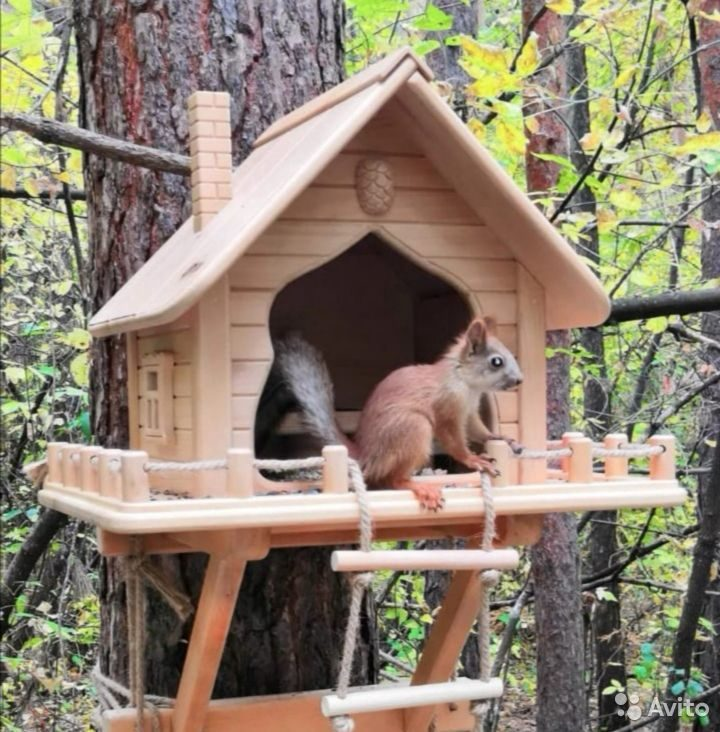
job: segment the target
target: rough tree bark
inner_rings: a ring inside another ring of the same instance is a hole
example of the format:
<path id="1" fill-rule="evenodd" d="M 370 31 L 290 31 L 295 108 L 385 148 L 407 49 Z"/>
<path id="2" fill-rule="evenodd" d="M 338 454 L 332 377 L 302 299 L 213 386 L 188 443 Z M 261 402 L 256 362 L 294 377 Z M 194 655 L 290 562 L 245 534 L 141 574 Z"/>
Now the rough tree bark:
<path id="1" fill-rule="evenodd" d="M 704 49 L 697 57 L 700 95 L 699 106 L 709 112 L 715 130 L 720 130 L 720 45 L 717 45 L 718 24 L 698 14 L 696 21 L 698 46 Z M 708 177 L 706 193 L 715 192 L 702 209 L 703 226 L 701 250 L 702 276 L 705 281 L 716 281 L 720 276 L 720 184 L 716 178 Z M 707 640 L 697 643 L 699 666 L 707 678 L 707 687 L 720 685 L 720 593 L 720 575 L 709 582 L 708 588 L 716 593 L 706 595 L 702 616 L 709 620 L 715 628 L 715 635 L 707 634 Z M 712 451 L 706 441 L 714 424 L 720 424 L 720 384 L 708 389 L 703 396 L 700 411 L 702 421 L 701 430 L 703 464 L 710 465 Z M 720 342 L 720 311 L 706 313 L 702 316 L 701 327 L 704 336 Z M 711 499 L 713 491 L 720 491 L 720 486 L 707 475 L 700 478 L 699 494 L 701 510 L 705 510 Z M 706 700 L 709 706 L 709 715 L 714 724 L 720 726 L 720 694 L 716 694 Z M 720 371 L 720 352 L 708 347 L 704 354 L 704 360 L 713 370 Z M 705 0 L 699 4 L 699 10 L 709 15 L 720 10 L 720 0 Z M 720 545 L 716 550 L 716 562 L 720 562 Z M 702 729 L 696 723 L 696 729 Z"/>
<path id="2" fill-rule="evenodd" d="M 570 514 L 550 514 L 545 517 L 541 539 L 532 551 L 532 568 L 536 599 L 535 610 L 537 645 L 537 704 L 536 719 L 538 732 L 576 732 L 585 726 L 585 710 L 583 688 L 583 639 L 580 594 L 580 571 L 575 518 Z M 567 150 L 567 133 L 561 120 L 544 106 L 541 94 L 531 89 L 525 94 L 524 115 L 535 119 L 535 131 L 529 133 L 526 155 L 526 176 L 530 193 L 544 193 L 551 189 L 557 181 L 558 170 L 555 164 L 540 160 L 533 153 L 565 154 Z M 551 437 L 557 437 L 568 428 L 569 362 L 559 354 L 548 361 L 548 432 Z M 564 23 L 560 17 L 547 10 L 542 0 L 524 0 L 522 7 L 524 37 L 531 31 L 537 33 L 540 52 L 547 52 L 565 38 Z M 556 60 L 535 78 L 534 83 L 548 89 L 550 98 L 565 96 L 563 60 Z M 569 335 L 566 331 L 549 334 L 548 345 L 560 347 L 569 345 Z"/>
<path id="3" fill-rule="evenodd" d="M 342 3 L 332 0 L 276 0 L 272 2 L 153 0 L 142 2 L 119 0 L 79 0 L 75 9 L 81 79 L 82 122 L 87 129 L 185 155 L 189 147 L 186 97 L 196 89 L 225 90 L 231 94 L 234 159 L 237 164 L 248 152 L 253 139 L 275 119 L 342 80 Z M 214 695 L 220 696 L 289 691 L 330 686 L 334 681 L 347 592 L 341 582 L 332 576 L 326 551 L 273 552 L 266 561 L 249 566 Z M 85 160 L 92 270 L 92 304 L 96 310 L 167 240 L 189 213 L 188 179 L 177 175 L 139 168 L 92 156 Z M 122 339 L 116 338 L 96 342 L 93 353 L 93 427 L 98 442 L 109 447 L 127 445 L 126 368 Z M 158 598 L 151 596 L 152 606 L 148 614 L 147 687 L 155 693 L 174 695 L 188 635 Z M 102 667 L 114 677 L 126 680 L 126 643 L 123 582 L 115 562 L 107 562 L 101 577 Z M 196 598 L 204 557 L 181 558 L 161 560 L 179 585 Z M 368 678 L 372 671 L 368 653 L 364 653 L 358 677 Z"/>

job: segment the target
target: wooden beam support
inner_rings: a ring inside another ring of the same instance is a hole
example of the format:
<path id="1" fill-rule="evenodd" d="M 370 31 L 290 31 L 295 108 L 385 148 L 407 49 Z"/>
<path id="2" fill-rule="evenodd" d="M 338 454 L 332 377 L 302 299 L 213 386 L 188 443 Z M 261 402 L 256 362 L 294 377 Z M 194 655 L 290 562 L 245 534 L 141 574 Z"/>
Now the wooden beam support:
<path id="1" fill-rule="evenodd" d="M 444 601 L 436 617 L 411 682 L 413 686 L 447 681 L 451 677 L 463 646 L 472 627 L 479 609 L 481 584 L 480 572 L 470 570 L 456 572 L 452 580 Z M 436 712 L 436 706 L 425 706 L 404 710 L 404 732 L 427 732 Z"/>
<path id="2" fill-rule="evenodd" d="M 240 730 L 250 730 L 262 732 L 324 732 L 330 729 L 329 721 L 321 713 L 321 698 L 331 691 L 319 691 L 218 700 L 211 702 L 206 717 L 203 732 L 236 732 Z M 364 713 L 355 717 L 355 732 L 400 732 L 403 728 L 403 709 Z M 468 704 L 439 705 L 436 720 L 436 732 L 455 732 L 472 728 L 473 720 Z M 131 708 L 106 711 L 103 715 L 103 732 L 135 732 L 135 711 Z M 158 709 L 160 732 L 178 732 L 172 728 L 172 709 Z M 151 732 L 149 714 L 146 714 L 145 732 Z M 364 690 L 356 687 L 350 693 Z M 393 685 L 402 689 L 402 683 Z"/>
<path id="3" fill-rule="evenodd" d="M 172 718 L 172 732 L 196 732 L 205 729 L 205 719 L 244 572 L 247 563 L 243 557 L 211 555 L 208 564 L 180 682 Z"/>

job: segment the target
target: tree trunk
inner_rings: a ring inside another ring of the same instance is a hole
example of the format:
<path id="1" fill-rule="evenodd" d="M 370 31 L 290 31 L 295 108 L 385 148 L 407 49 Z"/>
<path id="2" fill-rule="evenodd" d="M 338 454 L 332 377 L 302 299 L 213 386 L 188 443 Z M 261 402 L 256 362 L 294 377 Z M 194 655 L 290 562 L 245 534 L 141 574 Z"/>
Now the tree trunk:
<path id="1" fill-rule="evenodd" d="M 717 44 L 717 22 L 696 15 L 698 45 L 704 49 L 697 57 L 700 82 L 700 95 L 699 106 L 710 114 L 715 129 L 720 131 L 720 48 Z M 700 668 L 706 677 L 708 687 L 720 685 L 720 576 L 716 576 L 709 581 L 708 589 L 716 593 L 706 595 L 702 616 L 714 625 L 715 634 L 705 634 L 707 640 L 697 642 L 698 660 Z M 709 178 L 705 195 L 710 194 L 714 187 L 715 195 L 707 201 L 702 210 L 703 226 L 701 249 L 702 272 L 703 280 L 712 281 L 720 277 L 720 186 L 716 178 Z M 710 437 L 713 424 L 720 424 L 720 385 L 714 385 L 703 394 L 700 411 L 702 463 L 709 467 L 712 459 L 712 452 L 707 442 Z M 703 314 L 701 322 L 703 335 L 720 342 L 720 315 L 717 311 Z M 701 510 L 705 511 L 711 499 L 711 493 L 720 489 L 710 476 L 701 476 L 699 492 Z M 717 725 L 720 718 L 720 694 L 716 694 L 706 700 L 709 706 L 709 716 Z M 706 348 L 703 359 L 716 370 L 720 372 L 720 352 L 711 348 Z M 720 11 L 720 0 L 703 0 L 699 9 L 708 14 Z M 720 547 L 716 547 L 716 561 L 720 561 Z M 695 723 L 696 730 L 706 729 Z"/>
<path id="2" fill-rule="evenodd" d="M 448 5 L 443 10 L 453 17 L 453 26 L 446 31 L 435 32 L 428 35 L 438 39 L 442 45 L 427 56 L 426 60 L 437 80 L 446 83 L 451 96 L 451 105 L 455 112 L 464 120 L 467 116 L 467 96 L 464 88 L 470 79 L 458 63 L 460 56 L 460 46 L 445 46 L 444 39 L 452 35 L 462 34 L 474 37 L 477 33 L 479 15 L 483 0 L 471 0 L 466 4 L 459 2 Z M 441 605 L 449 587 L 451 576 L 451 572 L 441 571 L 430 571 L 425 573 L 424 598 L 432 612 Z M 463 648 L 460 659 L 460 674 L 470 678 L 477 678 L 479 673 L 478 645 L 475 637 L 471 635 Z M 426 542 L 426 549 L 442 549 L 463 548 L 465 544 L 464 540 L 445 539 Z"/>
<path id="3" fill-rule="evenodd" d="M 532 551 L 532 567 L 536 598 L 535 607 L 537 646 L 537 731 L 542 732 L 576 732 L 584 727 L 585 711 L 583 688 L 583 642 L 580 594 L 580 572 L 575 518 L 570 514 L 551 514 L 545 517 L 541 539 Z M 567 149 L 567 134 L 563 124 L 553 112 L 547 111 L 541 98 L 525 95 L 524 111 L 526 118 L 534 115 L 536 130 L 529 134 L 526 155 L 526 176 L 530 193 L 547 192 L 556 184 L 558 172 L 557 164 L 538 159 L 533 153 L 565 154 Z M 557 437 L 568 428 L 569 366 L 567 358 L 557 355 L 548 362 L 548 430 L 550 437 Z M 562 18 L 547 10 L 542 0 L 524 0 L 522 8 L 524 37 L 531 31 L 538 34 L 538 44 L 541 51 L 561 42 L 566 35 Z M 563 62 L 557 59 L 534 81 L 549 91 L 549 96 L 564 97 L 564 75 Z M 567 345 L 569 336 L 566 332 L 549 333 L 548 344 L 555 346 Z"/>
<path id="4" fill-rule="evenodd" d="M 290 0 L 267 2 L 234 2 L 79 0 L 76 6 L 82 122 L 90 130 L 184 154 L 189 150 L 186 98 L 195 90 L 227 90 L 232 96 L 231 120 L 235 163 L 246 156 L 254 139 L 275 119 L 339 82 L 342 76 L 342 3 L 331 0 Z M 245 577 L 215 695 L 243 695 L 328 687 L 334 682 L 346 604 L 347 589 L 330 571 L 327 550 L 273 551 L 267 560 L 251 564 Z M 177 228 L 189 213 L 188 179 L 176 175 L 137 168 L 89 155 L 85 167 L 91 249 L 93 309 L 99 308 Z M 105 446 L 128 445 L 124 347 L 121 337 L 96 342 L 93 354 L 93 424 L 97 442 Z M 147 686 L 154 693 L 175 695 L 188 631 L 153 593 L 148 617 Z M 126 682 L 127 651 L 123 581 L 118 562 L 105 562 L 101 585 L 102 666 L 111 676 Z M 177 583 L 196 598 L 205 557 L 162 558 L 161 562 Z M 364 656 L 358 676 L 367 679 L 373 674 L 366 642 L 358 655 Z"/>

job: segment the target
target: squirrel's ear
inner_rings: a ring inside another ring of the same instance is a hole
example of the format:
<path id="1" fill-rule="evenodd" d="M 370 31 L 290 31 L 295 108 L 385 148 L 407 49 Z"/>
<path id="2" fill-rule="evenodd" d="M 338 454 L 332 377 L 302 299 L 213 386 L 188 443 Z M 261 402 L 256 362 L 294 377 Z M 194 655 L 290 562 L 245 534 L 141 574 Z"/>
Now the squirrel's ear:
<path id="1" fill-rule="evenodd" d="M 493 316 L 485 316 L 483 319 L 486 327 L 487 333 L 494 336 L 497 334 L 497 319 Z"/>
<path id="2" fill-rule="evenodd" d="M 485 349 L 488 335 L 488 329 L 485 320 L 481 318 L 478 318 L 471 323 L 466 333 L 466 338 L 470 353 L 476 353 Z"/>

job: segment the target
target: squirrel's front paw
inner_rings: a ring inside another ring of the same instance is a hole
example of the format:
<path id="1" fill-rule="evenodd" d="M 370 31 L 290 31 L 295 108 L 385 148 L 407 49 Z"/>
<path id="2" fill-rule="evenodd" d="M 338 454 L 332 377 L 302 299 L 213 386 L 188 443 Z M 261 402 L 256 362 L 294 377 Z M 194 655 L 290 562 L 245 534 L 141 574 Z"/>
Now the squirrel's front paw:
<path id="1" fill-rule="evenodd" d="M 495 467 L 495 463 L 494 459 L 486 455 L 476 455 L 478 456 L 473 456 L 467 460 L 466 465 L 471 468 L 480 472 L 484 472 L 496 478 L 500 474 L 499 470 Z"/>
<path id="2" fill-rule="evenodd" d="M 441 487 L 430 485 L 424 485 L 420 483 L 411 482 L 407 485 L 419 501 L 422 507 L 435 512 L 443 508 L 445 503 Z"/>

